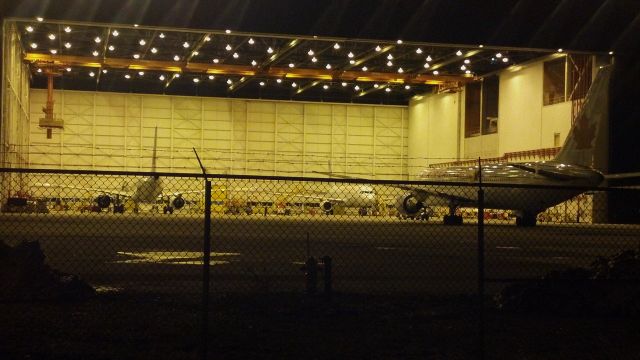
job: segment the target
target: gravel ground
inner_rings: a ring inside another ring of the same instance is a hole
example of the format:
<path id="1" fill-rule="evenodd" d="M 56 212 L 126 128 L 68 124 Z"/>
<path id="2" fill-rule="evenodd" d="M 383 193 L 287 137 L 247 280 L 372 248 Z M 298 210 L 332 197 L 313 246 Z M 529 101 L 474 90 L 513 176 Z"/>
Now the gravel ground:
<path id="1" fill-rule="evenodd" d="M 209 345 L 209 359 L 467 359 L 478 358 L 478 312 L 470 299 L 463 297 L 440 298 L 367 296 L 336 294 L 331 300 L 294 294 L 253 294 L 212 299 Z M 78 303 L 0 303 L 0 359 L 198 359 L 200 355 L 200 307 L 196 299 L 171 299 L 142 295 L 115 293 L 102 293 L 87 301 Z M 485 359 L 640 359 L 640 330 L 637 319 L 584 317 L 554 317 L 539 315 L 505 314 L 486 307 Z"/>

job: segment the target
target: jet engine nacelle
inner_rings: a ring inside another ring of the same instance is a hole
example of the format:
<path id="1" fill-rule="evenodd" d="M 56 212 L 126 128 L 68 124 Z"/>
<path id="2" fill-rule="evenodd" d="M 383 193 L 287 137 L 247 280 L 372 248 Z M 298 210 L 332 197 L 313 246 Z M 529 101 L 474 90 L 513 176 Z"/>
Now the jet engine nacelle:
<path id="1" fill-rule="evenodd" d="M 326 200 L 321 203 L 321 207 L 326 214 L 332 214 L 333 212 L 333 207 L 334 209 L 333 203 L 327 200 Z"/>
<path id="2" fill-rule="evenodd" d="M 425 205 L 420 201 L 411 193 L 407 193 L 397 197 L 395 207 L 401 215 L 412 217 L 419 213 L 419 212 Z"/>
<path id="3" fill-rule="evenodd" d="M 173 199 L 172 204 L 175 209 L 179 209 L 185 206 L 185 201 L 180 194 Z"/>
<path id="4" fill-rule="evenodd" d="M 98 206 L 103 209 L 109 207 L 112 201 L 111 197 L 109 195 L 104 194 L 97 196 L 94 200 Z"/>

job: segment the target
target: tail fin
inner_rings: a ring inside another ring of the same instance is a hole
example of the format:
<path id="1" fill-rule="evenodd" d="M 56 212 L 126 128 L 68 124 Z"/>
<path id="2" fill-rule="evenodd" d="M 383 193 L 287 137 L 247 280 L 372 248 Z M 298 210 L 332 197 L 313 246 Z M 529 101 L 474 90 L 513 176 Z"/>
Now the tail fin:
<path id="1" fill-rule="evenodd" d="M 600 170 L 606 170 L 608 159 L 608 127 L 609 85 L 612 69 L 612 65 L 600 68 L 586 96 L 585 102 L 572 127 L 561 149 L 554 160 L 563 163 L 591 167 Z"/>
<path id="2" fill-rule="evenodd" d="M 157 136 L 158 130 L 156 125 L 154 133 L 154 141 L 152 157 L 152 163 L 151 170 L 152 172 L 156 172 L 157 151 Z"/>

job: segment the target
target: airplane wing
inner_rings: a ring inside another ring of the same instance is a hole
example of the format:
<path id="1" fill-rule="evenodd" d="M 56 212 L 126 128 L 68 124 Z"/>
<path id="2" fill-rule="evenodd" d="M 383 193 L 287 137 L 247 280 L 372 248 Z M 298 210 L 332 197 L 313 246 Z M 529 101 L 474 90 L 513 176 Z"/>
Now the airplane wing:
<path id="1" fill-rule="evenodd" d="M 633 172 L 631 173 L 626 173 L 608 174 L 604 175 L 605 179 L 609 180 L 626 179 L 631 179 L 636 178 L 640 179 L 640 172 Z"/>
<path id="2" fill-rule="evenodd" d="M 70 189 L 80 190 L 105 194 L 123 197 L 130 197 L 131 193 L 123 190 L 103 189 L 87 187 L 81 187 L 68 185 L 64 185 L 45 183 L 37 183 L 31 186 L 38 187 L 47 188 Z"/>

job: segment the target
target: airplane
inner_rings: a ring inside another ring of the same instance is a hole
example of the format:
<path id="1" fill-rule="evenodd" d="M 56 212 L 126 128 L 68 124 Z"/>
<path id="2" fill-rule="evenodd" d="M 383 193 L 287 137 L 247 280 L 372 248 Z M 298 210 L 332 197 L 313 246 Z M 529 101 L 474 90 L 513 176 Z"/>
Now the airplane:
<path id="1" fill-rule="evenodd" d="M 137 213 L 140 209 L 139 205 L 144 203 L 156 205 L 159 200 L 164 203 L 163 214 L 172 214 L 175 209 L 180 209 L 185 206 L 186 201 L 182 196 L 187 193 L 202 193 L 202 190 L 182 192 L 174 192 L 168 193 L 164 192 L 164 186 L 161 178 L 157 175 L 151 175 L 138 181 L 135 185 L 133 191 L 127 191 L 123 186 L 122 190 L 94 188 L 81 187 L 62 185 L 53 185 L 48 183 L 42 184 L 36 184 L 36 186 L 75 189 L 94 192 L 100 194 L 93 200 L 98 209 L 107 209 L 113 203 L 113 213 L 124 213 L 124 199 L 130 199 L 134 204 L 134 212 Z M 157 147 L 157 126 L 154 132 L 154 140 L 151 172 L 156 173 Z"/>
<path id="2" fill-rule="evenodd" d="M 516 215 L 516 225 L 524 227 L 535 226 L 538 214 L 548 208 L 570 199 L 585 191 L 571 187 L 597 187 L 603 185 L 608 178 L 640 177 L 640 173 L 618 174 L 605 175 L 593 165 L 595 157 L 601 157 L 608 152 L 608 102 L 609 82 L 612 70 L 612 65 L 600 68 L 589 90 L 583 107 L 572 127 L 562 147 L 553 160 L 533 162 L 488 164 L 480 166 L 468 166 L 433 168 L 424 169 L 418 176 L 420 180 L 429 181 L 478 184 L 480 180 L 484 183 L 490 183 L 508 185 L 503 187 L 484 187 L 484 208 L 510 210 Z M 425 208 L 436 205 L 448 207 L 449 211 L 442 221 L 447 225 L 462 225 L 462 216 L 455 213 L 457 209 L 465 207 L 477 207 L 477 186 L 396 185 L 406 192 L 395 199 L 395 206 L 401 216 L 414 217 Z M 526 187 L 526 185 L 542 185 L 547 187 Z"/>
<path id="3" fill-rule="evenodd" d="M 358 213 L 363 216 L 368 214 L 371 208 L 374 208 L 377 204 L 376 192 L 372 186 L 367 184 L 333 183 L 329 189 L 325 193 L 313 194 L 298 194 L 293 196 L 319 200 L 322 211 L 327 215 L 333 215 L 337 207 L 358 208 Z"/>

